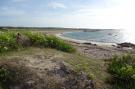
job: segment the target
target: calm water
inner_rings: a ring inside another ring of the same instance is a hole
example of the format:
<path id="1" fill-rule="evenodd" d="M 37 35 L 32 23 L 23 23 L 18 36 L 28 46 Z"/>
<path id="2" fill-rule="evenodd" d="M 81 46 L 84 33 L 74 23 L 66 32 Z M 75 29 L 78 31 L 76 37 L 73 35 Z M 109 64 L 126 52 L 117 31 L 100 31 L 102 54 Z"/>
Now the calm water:
<path id="1" fill-rule="evenodd" d="M 100 31 L 85 32 L 81 31 L 83 32 L 78 32 L 64 33 L 63 36 L 70 38 L 79 40 L 92 41 L 100 42 L 113 43 L 119 43 L 126 42 L 135 43 L 135 31 L 133 30 L 102 30 Z"/>

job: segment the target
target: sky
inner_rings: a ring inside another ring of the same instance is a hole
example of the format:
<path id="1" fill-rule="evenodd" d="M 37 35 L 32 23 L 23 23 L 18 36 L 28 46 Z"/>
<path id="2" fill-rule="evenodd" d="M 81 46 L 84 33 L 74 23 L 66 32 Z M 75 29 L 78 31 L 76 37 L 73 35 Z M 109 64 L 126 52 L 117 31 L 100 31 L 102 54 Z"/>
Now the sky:
<path id="1" fill-rule="evenodd" d="M 70 27 L 77 28 L 107 28 L 124 29 L 131 28 L 131 29 L 135 28 L 134 23 L 135 25 L 135 0 L 0 0 L 0 26 L 18 26 L 37 27 L 67 27 L 72 28 Z"/>

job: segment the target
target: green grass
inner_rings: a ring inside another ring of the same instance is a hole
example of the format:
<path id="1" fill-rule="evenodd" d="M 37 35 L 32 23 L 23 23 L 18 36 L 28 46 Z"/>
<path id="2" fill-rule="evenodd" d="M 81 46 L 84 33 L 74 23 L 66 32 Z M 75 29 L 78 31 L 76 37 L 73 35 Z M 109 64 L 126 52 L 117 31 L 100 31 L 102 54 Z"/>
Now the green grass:
<path id="1" fill-rule="evenodd" d="M 135 89 L 135 57 L 131 55 L 123 55 L 125 56 L 117 57 L 117 56 L 111 59 L 111 61 L 108 68 L 109 73 L 112 75 L 112 79 L 109 81 L 112 83 L 113 89 Z"/>
<path id="2" fill-rule="evenodd" d="M 28 44 L 32 44 L 29 46 L 41 47 L 45 47 L 45 48 L 49 47 L 47 48 L 52 48 L 66 52 L 74 52 L 75 50 L 72 46 L 61 39 L 58 38 L 54 36 L 48 36 L 42 33 L 34 33 L 30 31 L 19 31 L 20 34 L 21 32 L 21 34 L 26 36 L 30 39 L 30 43 Z M 18 44 L 16 41 L 16 37 L 17 31 L 2 31 L 4 32 L 0 32 L 0 53 L 4 53 L 8 51 L 11 51 L 15 49 L 21 49 L 22 47 L 26 47 L 21 44 Z"/>

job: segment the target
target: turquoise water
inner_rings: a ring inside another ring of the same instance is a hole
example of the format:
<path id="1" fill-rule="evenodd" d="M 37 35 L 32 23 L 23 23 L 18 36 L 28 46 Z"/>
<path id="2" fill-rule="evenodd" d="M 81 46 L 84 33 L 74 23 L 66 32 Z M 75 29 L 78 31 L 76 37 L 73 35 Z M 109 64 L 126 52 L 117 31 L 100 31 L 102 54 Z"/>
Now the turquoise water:
<path id="1" fill-rule="evenodd" d="M 92 41 L 98 42 L 113 43 L 121 43 L 126 42 L 135 43 L 135 31 L 134 33 L 131 29 L 130 31 L 128 30 L 102 30 L 98 31 L 93 31 L 85 32 L 83 31 L 79 32 L 75 32 L 63 33 L 62 36 L 67 37 L 73 39 L 79 40 Z"/>

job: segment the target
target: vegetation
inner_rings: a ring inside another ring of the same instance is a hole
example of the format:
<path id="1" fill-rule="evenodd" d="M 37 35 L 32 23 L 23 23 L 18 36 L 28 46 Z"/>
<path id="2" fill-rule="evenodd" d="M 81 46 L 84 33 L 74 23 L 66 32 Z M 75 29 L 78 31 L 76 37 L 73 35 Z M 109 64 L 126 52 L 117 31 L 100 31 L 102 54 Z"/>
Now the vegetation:
<path id="1" fill-rule="evenodd" d="M 60 50 L 66 52 L 74 52 L 75 50 L 70 44 L 66 43 L 62 40 L 57 38 L 58 37 L 52 36 L 48 36 L 41 33 L 35 33 L 29 32 L 25 32 L 24 34 L 29 37 L 32 43 L 32 45 L 46 47 L 50 48 L 54 48 L 58 50 Z"/>
<path id="2" fill-rule="evenodd" d="M 134 89 L 135 87 L 135 57 L 131 55 L 117 56 L 113 57 L 110 61 L 109 59 L 108 72 L 108 74 L 105 70 L 104 61 L 102 60 L 94 60 L 76 53 L 71 54 L 65 53 L 63 52 L 70 52 L 68 53 L 75 52 L 75 49 L 69 44 L 61 39 L 58 38 L 54 36 L 46 35 L 42 33 L 37 33 L 29 31 L 23 31 L 0 31 L 0 54 L 5 53 L 9 51 L 9 55 L 11 52 L 11 55 L 16 55 L 21 58 L 22 56 L 29 55 L 29 54 L 33 55 L 33 54 L 41 51 L 40 47 L 41 48 L 45 48 L 47 49 L 42 49 L 43 53 L 47 57 L 55 55 L 62 55 L 62 57 L 54 59 L 57 60 L 63 60 L 73 66 L 74 69 L 78 72 L 84 72 L 88 75 L 90 79 L 94 79 L 98 86 L 100 86 L 104 87 L 106 78 L 110 75 L 108 75 L 109 72 L 111 76 L 109 80 L 108 80 L 111 85 L 112 85 L 112 89 Z M 7 89 L 7 87 L 5 87 L 11 80 L 15 80 L 10 76 L 14 74 L 12 74 L 6 69 L 2 67 L 0 67 L 0 89 Z M 18 44 L 17 39 L 17 32 L 19 32 L 22 36 L 26 36 L 29 40 L 29 45 L 27 50 L 23 50 L 18 52 L 13 51 L 13 50 L 24 49 L 27 47 L 22 45 L 24 44 Z M 52 48 L 57 50 L 48 49 L 48 48 Z M 7 59 L 9 58 L 11 57 L 7 57 Z M 59 51 L 55 51 L 58 50 L 61 50 Z"/>
<path id="3" fill-rule="evenodd" d="M 32 44 L 29 46 L 43 47 L 56 48 L 54 49 L 60 50 L 66 52 L 74 52 L 75 50 L 71 45 L 65 42 L 64 41 L 53 36 L 48 36 L 42 33 L 35 33 L 28 31 L 20 31 L 21 34 L 27 36 L 28 38 L 29 40 L 30 38 L 29 44 Z M 7 31 L 5 32 L 0 32 L 0 53 L 2 53 L 16 49 L 21 49 L 19 48 L 25 47 L 21 44 L 18 44 L 17 39 L 17 32 L 15 31 Z"/>
<path id="4" fill-rule="evenodd" d="M 90 80 L 92 79 L 93 80 L 97 83 L 97 86 L 101 86 L 104 87 L 104 85 L 102 81 L 105 81 L 105 79 L 107 76 L 106 72 L 105 71 L 104 72 L 102 68 L 103 62 L 100 60 L 94 60 L 90 58 L 84 56 L 77 53 L 76 52 L 71 54 L 71 53 L 64 52 L 53 49 L 47 48 L 41 48 L 43 49 L 36 47 L 32 47 L 30 48 L 29 48 L 19 51 L 8 52 L 6 55 L 0 57 L 0 60 L 4 60 L 6 59 L 10 61 L 13 60 L 13 61 L 15 60 L 19 60 L 21 61 L 24 57 L 31 56 L 39 54 L 48 58 L 48 59 L 54 57 L 54 59 L 55 60 L 51 59 L 53 61 L 60 62 L 58 61 L 63 61 L 71 65 L 71 69 L 72 67 L 73 69 L 76 73 L 78 73 L 82 72 L 87 74 Z M 25 72 L 20 73 L 19 71 L 19 74 L 24 74 Z M 16 69 L 16 67 L 13 68 Z M 7 61 L 6 63 L 8 64 Z M 11 66 L 10 68 L 12 68 Z M 50 82 L 49 80 L 48 82 Z M 18 57 L 15 57 L 16 56 Z M 20 67 L 19 68 L 20 70 Z"/>
<path id="5" fill-rule="evenodd" d="M 5 82 L 7 82 L 9 73 L 8 73 L 6 69 L 1 68 L 0 71 L 0 81 L 1 79 L 0 84 L 0 89 L 3 89 L 5 86 Z"/>
<path id="6" fill-rule="evenodd" d="M 1 67 L 0 70 L 0 89 L 7 89 L 7 85 L 10 85 L 8 83 L 12 81 L 10 80 L 14 80 L 10 78 L 12 78 L 10 72 L 5 68 Z"/>
<path id="7" fill-rule="evenodd" d="M 130 55 L 123 55 L 125 56 L 117 57 L 117 56 L 111 59 L 111 64 L 110 62 L 108 70 L 109 72 L 112 76 L 111 82 L 113 85 L 113 89 L 135 89 L 135 57 Z"/>
<path id="8" fill-rule="evenodd" d="M 27 47 L 33 47 L 31 46 L 37 47 L 52 48 L 62 51 L 67 52 L 74 52 L 75 50 L 72 46 L 61 39 L 58 38 L 54 36 L 48 36 L 42 33 L 36 33 L 28 31 L 19 31 L 19 34 L 20 32 L 21 36 L 25 36 L 30 40 L 29 43 L 30 45 Z M 21 49 L 26 47 L 25 45 L 24 47 L 22 43 L 18 43 L 17 40 L 17 34 L 18 32 L 16 31 L 0 31 L 0 54 L 7 53 L 5 52 Z M 7 87 L 6 87 L 9 82 L 11 83 L 10 80 L 15 80 L 10 78 L 12 78 L 10 73 L 11 72 L 6 69 L 2 67 L 0 69 L 0 89 L 7 89 Z M 23 41 L 22 39 L 24 38 L 21 38 L 22 42 Z"/>
<path id="9" fill-rule="evenodd" d="M 16 37 L 14 32 L 0 32 L 0 53 L 1 53 L 11 50 L 19 48 L 18 47 L 17 43 L 16 42 Z"/>

